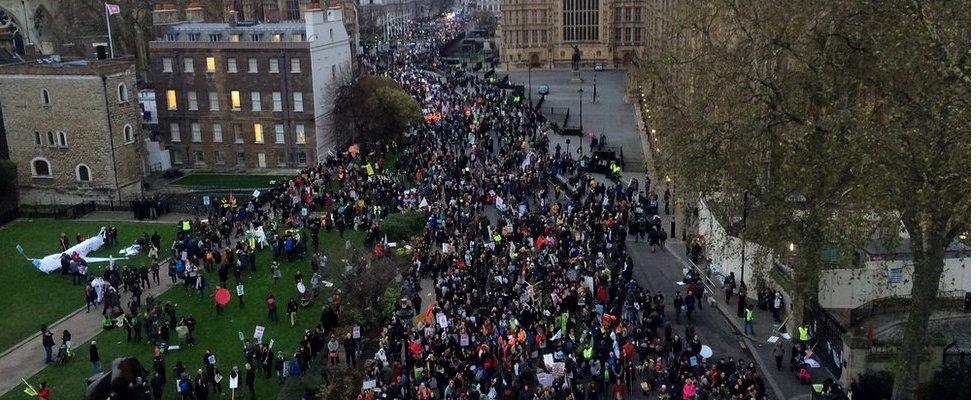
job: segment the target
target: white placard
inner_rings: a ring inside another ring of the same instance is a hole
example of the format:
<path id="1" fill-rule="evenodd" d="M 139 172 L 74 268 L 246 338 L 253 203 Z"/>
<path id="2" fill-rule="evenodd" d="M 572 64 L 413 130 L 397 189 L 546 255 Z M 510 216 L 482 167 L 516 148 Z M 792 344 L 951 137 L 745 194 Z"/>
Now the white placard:
<path id="1" fill-rule="evenodd" d="M 231 375 L 229 379 L 229 389 L 234 389 L 238 388 L 238 386 L 239 376 L 237 376 Z"/>
<path id="2" fill-rule="evenodd" d="M 460 345 L 464 347 L 469 346 L 470 342 L 468 334 L 461 334 L 459 339 Z"/>
<path id="3" fill-rule="evenodd" d="M 447 328 L 449 324 L 446 315 L 442 313 L 438 313 L 436 317 L 437 319 L 438 324 L 443 328 Z"/>
<path id="4" fill-rule="evenodd" d="M 236 290 L 237 296 L 243 296 L 245 292 L 244 293 L 244 288 L 243 284 L 239 284 L 236 286 Z"/>
<path id="5" fill-rule="evenodd" d="M 361 327 L 359 326 L 354 326 L 352 330 L 352 338 L 355 339 L 359 339 L 361 336 Z"/>
<path id="6" fill-rule="evenodd" d="M 253 338 L 257 340 L 258 343 L 262 343 L 265 330 L 265 327 L 261 326 L 256 326 L 254 331 Z"/>

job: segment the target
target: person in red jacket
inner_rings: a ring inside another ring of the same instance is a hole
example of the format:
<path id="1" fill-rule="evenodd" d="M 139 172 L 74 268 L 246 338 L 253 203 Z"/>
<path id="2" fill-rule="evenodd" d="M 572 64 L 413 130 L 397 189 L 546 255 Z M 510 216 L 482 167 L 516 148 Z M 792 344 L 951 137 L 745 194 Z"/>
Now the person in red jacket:
<path id="1" fill-rule="evenodd" d="M 626 399 L 626 387 L 621 379 L 617 379 L 612 388 L 612 396 L 613 400 L 621 400 Z"/>
<path id="2" fill-rule="evenodd" d="M 40 388 L 37 393 L 37 397 L 40 399 L 45 400 L 50 400 L 50 389 L 49 389 L 46 381 L 45 381 L 41 383 Z"/>

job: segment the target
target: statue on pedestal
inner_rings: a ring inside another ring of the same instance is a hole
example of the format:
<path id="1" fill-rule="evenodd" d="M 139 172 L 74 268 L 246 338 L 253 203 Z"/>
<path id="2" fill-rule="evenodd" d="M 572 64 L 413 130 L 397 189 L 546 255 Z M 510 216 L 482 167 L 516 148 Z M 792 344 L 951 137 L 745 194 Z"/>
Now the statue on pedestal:
<path id="1" fill-rule="evenodd" d="M 579 48 L 575 45 L 573 45 L 572 66 L 572 70 L 577 71 L 579 70 L 579 66 L 581 58 L 581 53 Z"/>

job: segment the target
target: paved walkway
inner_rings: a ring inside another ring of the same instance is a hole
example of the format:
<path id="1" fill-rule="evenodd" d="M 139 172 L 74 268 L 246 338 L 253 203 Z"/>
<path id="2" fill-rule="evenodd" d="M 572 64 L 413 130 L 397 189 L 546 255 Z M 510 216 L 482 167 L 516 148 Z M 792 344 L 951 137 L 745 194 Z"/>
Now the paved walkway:
<path id="1" fill-rule="evenodd" d="M 44 369 L 44 352 L 39 332 L 0 353 L 0 396 L 21 384 L 21 378 L 29 378 Z M 83 306 L 48 326 L 50 330 L 56 333 L 67 329 L 72 335 L 72 348 L 77 349 L 87 344 L 98 334 L 102 332 L 101 323 L 101 305 L 90 312 L 86 312 Z M 188 216 L 184 214 L 176 213 L 163 214 L 158 220 L 139 221 L 134 219 L 131 212 L 92 212 L 77 220 L 86 221 L 113 221 L 174 223 Z M 150 295 L 157 297 L 162 293 L 174 285 L 165 273 L 168 264 L 164 263 L 160 266 L 163 271 L 159 285 L 151 285 L 143 291 L 144 299 Z M 122 294 L 121 304 L 127 304 L 132 295 L 126 292 Z"/>
<path id="2" fill-rule="evenodd" d="M 185 218 L 196 218 L 196 216 L 192 216 L 188 214 L 180 213 L 169 213 L 161 215 L 157 220 L 138 220 L 133 217 L 133 212 L 107 211 L 94 211 L 76 220 L 83 221 L 116 221 L 135 222 L 158 223 L 174 223 L 180 221 Z"/>
<path id="3" fill-rule="evenodd" d="M 41 341 L 41 335 L 37 333 L 0 354 L 0 396 L 21 384 L 21 378 L 26 379 L 41 371 L 46 365 L 44 361 L 44 351 Z M 90 312 L 86 312 L 84 307 L 79 308 L 58 321 L 50 325 L 49 329 L 56 333 L 67 329 L 72 335 L 72 348 L 77 349 L 90 343 L 91 339 L 102 332 L 101 321 L 101 312 L 104 308 L 100 305 Z M 167 275 L 161 274 L 160 285 L 152 285 L 144 291 L 144 298 L 150 295 L 158 297 L 162 293 L 174 285 Z M 131 298 L 131 294 L 127 292 L 122 294 L 121 304 L 127 304 Z M 87 352 L 80 352 L 78 357 L 87 357 Z"/>

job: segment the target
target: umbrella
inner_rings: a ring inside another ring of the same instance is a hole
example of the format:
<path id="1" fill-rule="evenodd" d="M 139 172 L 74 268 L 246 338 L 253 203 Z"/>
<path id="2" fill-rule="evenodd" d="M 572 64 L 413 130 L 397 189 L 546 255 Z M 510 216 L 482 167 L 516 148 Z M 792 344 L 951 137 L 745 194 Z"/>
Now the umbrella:
<path id="1" fill-rule="evenodd" d="M 222 306 L 227 304 L 230 300 L 230 292 L 225 288 L 217 288 L 215 295 L 215 299 L 217 303 Z"/>
<path id="2" fill-rule="evenodd" d="M 701 349 L 700 354 L 705 359 L 709 358 L 713 355 L 713 351 L 709 346 L 705 345 L 703 345 Z"/>

